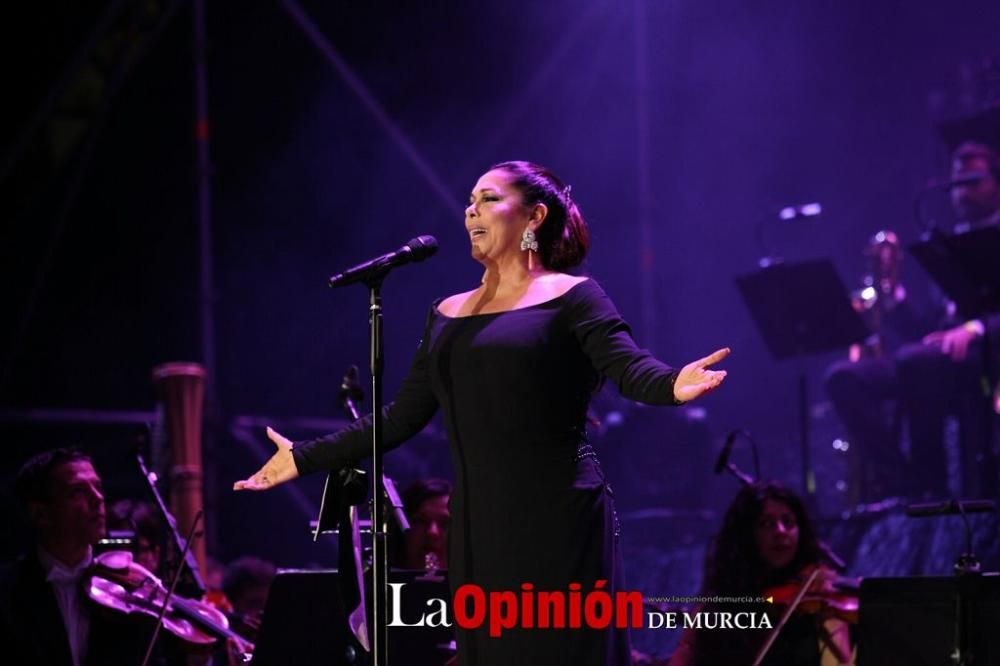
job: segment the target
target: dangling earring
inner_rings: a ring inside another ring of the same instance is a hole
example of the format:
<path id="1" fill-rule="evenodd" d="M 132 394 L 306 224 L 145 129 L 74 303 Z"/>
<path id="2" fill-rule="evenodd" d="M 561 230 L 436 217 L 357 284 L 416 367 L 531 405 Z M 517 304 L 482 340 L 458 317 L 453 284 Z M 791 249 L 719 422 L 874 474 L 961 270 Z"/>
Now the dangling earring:
<path id="1" fill-rule="evenodd" d="M 538 242 L 535 233 L 530 228 L 526 228 L 522 235 L 521 250 L 525 251 L 529 250 L 537 252 L 538 250 Z"/>

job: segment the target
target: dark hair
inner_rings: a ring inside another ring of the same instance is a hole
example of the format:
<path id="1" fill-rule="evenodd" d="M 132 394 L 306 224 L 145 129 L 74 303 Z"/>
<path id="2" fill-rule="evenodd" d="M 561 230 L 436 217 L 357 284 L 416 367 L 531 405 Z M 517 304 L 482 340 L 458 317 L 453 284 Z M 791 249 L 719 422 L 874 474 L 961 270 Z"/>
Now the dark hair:
<path id="1" fill-rule="evenodd" d="M 525 205 L 530 207 L 542 202 L 547 208 L 549 213 L 537 231 L 538 253 L 544 267 L 554 271 L 566 271 L 582 263 L 590 247 L 589 233 L 583 217 L 570 194 L 570 189 L 558 177 L 545 167 L 530 162 L 517 160 L 502 162 L 492 166 L 490 170 L 505 170 L 513 176 L 513 185 L 521 192 Z"/>
<path id="2" fill-rule="evenodd" d="M 952 154 L 952 160 L 965 160 L 973 158 L 980 158 L 986 160 L 990 171 L 994 179 L 1000 183 L 1000 149 L 988 144 L 977 141 L 968 140 L 956 147 Z"/>
<path id="3" fill-rule="evenodd" d="M 26 513 L 28 502 L 48 502 L 52 497 L 52 472 L 66 463 L 79 461 L 92 462 L 90 457 L 77 449 L 69 448 L 58 448 L 37 454 L 24 463 L 17 475 L 15 483 L 15 495 L 20 509 Z"/>
<path id="4" fill-rule="evenodd" d="M 274 564 L 260 558 L 252 556 L 245 556 L 234 561 L 227 566 L 223 578 L 223 591 L 229 600 L 238 600 L 247 589 L 254 586 L 269 586 L 276 575 L 276 568 Z"/>
<path id="5" fill-rule="evenodd" d="M 437 497 L 450 495 L 453 487 L 449 481 L 438 478 L 425 478 L 413 482 L 404 489 L 401 495 L 405 512 L 409 518 L 424 501 Z"/>
<path id="6" fill-rule="evenodd" d="M 727 509 L 720 532 L 712 540 L 706 557 L 703 590 L 706 594 L 750 595 L 758 593 L 767 585 L 779 582 L 792 575 L 808 564 L 818 563 L 823 557 L 812 522 L 800 498 L 794 493 L 777 482 L 758 482 L 741 488 Z M 754 536 L 754 529 L 768 499 L 786 504 L 796 516 L 799 531 L 798 548 L 792 561 L 781 572 L 770 572 L 760 555 Z"/>
<path id="7" fill-rule="evenodd" d="M 424 478 L 412 482 L 402 491 L 401 496 L 404 512 L 408 519 L 412 517 L 424 501 L 442 496 L 450 496 L 452 489 L 452 485 L 448 480 L 437 478 Z M 390 522 L 389 537 L 389 556 L 390 564 L 395 567 L 403 567 L 405 556 L 405 536 L 394 519 Z"/>
<path id="8" fill-rule="evenodd" d="M 160 522 L 150 503 L 145 501 L 129 499 L 123 499 L 114 503 L 109 509 L 108 522 L 109 529 L 127 529 L 144 538 L 154 547 L 162 546 L 162 531 Z"/>

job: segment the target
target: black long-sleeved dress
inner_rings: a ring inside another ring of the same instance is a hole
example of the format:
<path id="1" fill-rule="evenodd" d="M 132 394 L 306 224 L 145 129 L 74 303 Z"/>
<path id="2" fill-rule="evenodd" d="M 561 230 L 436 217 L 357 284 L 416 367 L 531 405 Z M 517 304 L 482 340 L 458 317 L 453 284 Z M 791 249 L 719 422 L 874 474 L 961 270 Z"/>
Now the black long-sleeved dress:
<path id="1" fill-rule="evenodd" d="M 622 585 L 619 531 L 611 490 L 584 432 L 589 399 L 602 375 L 614 381 L 624 396 L 650 404 L 674 404 L 673 388 L 676 372 L 636 347 L 628 326 L 598 284 L 588 278 L 553 300 L 516 310 L 454 318 L 439 313 L 435 302 L 413 364 L 393 402 L 384 409 L 384 439 L 387 450 L 419 432 L 440 407 L 448 433 L 456 481 L 451 500 L 452 523 L 449 548 L 449 579 L 453 591 L 466 582 L 490 590 L 520 592 L 523 583 L 531 583 L 536 591 L 568 591 L 571 582 L 581 583 L 584 594 L 604 579 L 612 596 Z M 630 664 L 627 630 L 521 629 L 504 631 L 499 639 L 488 637 L 486 625 L 478 631 L 457 631 L 460 660 L 464 666 L 527 664 Z M 339 432 L 293 446 L 293 457 L 300 473 L 342 467 L 366 455 L 370 444 L 370 416 Z"/>

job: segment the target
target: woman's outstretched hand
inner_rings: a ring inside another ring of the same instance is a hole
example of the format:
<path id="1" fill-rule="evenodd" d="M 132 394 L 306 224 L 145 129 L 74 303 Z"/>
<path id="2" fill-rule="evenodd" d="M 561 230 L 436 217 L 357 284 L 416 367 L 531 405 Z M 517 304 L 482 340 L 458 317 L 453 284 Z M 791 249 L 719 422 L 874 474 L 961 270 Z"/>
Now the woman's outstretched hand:
<path id="1" fill-rule="evenodd" d="M 729 355 L 731 350 L 727 348 L 722 348 L 705 357 L 685 365 L 681 370 L 674 383 L 674 396 L 677 401 L 686 402 L 693 400 L 713 390 L 721 384 L 727 373 L 723 370 L 709 370 L 708 367 L 721 361 Z"/>
<path id="2" fill-rule="evenodd" d="M 237 481 L 234 485 L 234 490 L 265 490 L 298 477 L 299 475 L 292 456 L 292 442 L 268 426 L 266 431 L 268 436 L 277 446 L 277 451 L 260 470 L 245 480 Z"/>

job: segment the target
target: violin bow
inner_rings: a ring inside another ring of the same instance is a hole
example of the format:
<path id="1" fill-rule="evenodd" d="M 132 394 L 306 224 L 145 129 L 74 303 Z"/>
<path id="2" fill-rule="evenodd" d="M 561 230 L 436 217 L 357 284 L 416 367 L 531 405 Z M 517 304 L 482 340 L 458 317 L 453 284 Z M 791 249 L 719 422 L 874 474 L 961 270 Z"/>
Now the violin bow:
<path id="1" fill-rule="evenodd" d="M 160 611 L 144 657 L 142 662 L 142 666 L 147 666 L 162 626 L 164 617 L 170 601 L 174 594 L 178 582 L 184 567 L 183 564 L 193 542 L 194 538 L 200 534 L 196 531 L 203 516 L 203 510 L 199 509 L 191 526 L 189 533 L 185 542 L 185 548 L 180 558 L 181 563 L 174 575 L 170 587 L 162 601 Z"/>
<path id="2" fill-rule="evenodd" d="M 778 623 L 769 635 L 763 646 L 759 650 L 753 662 L 753 666 L 759 666 L 776 640 L 778 635 L 796 609 L 819 574 L 821 569 L 817 568 L 810 575 L 798 592 L 796 596 L 783 613 Z"/>

